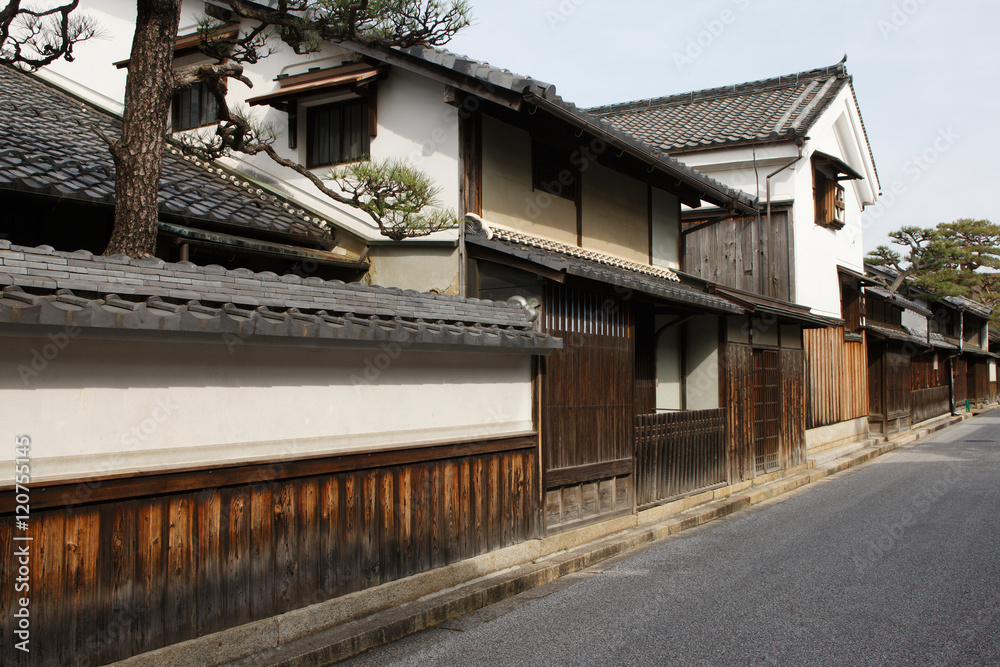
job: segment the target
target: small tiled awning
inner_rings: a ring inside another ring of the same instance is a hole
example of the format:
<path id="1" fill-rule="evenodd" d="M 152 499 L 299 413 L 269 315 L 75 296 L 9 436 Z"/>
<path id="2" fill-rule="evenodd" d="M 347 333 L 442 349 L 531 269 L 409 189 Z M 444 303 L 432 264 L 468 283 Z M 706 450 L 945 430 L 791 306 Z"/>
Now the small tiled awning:
<path id="1" fill-rule="evenodd" d="M 355 63 L 336 67 L 316 70 L 294 76 L 279 78 L 279 89 L 273 92 L 248 99 L 249 105 L 267 105 L 279 108 L 288 101 L 305 96 L 342 90 L 354 90 L 361 86 L 384 78 L 388 70 L 386 66 L 375 66 L 364 63 Z"/>
<path id="2" fill-rule="evenodd" d="M 841 265 L 837 265 L 837 269 L 838 273 L 844 276 L 858 280 L 861 285 L 865 286 L 870 285 L 875 286 L 880 284 L 860 272 L 857 272 Z"/>
<path id="3" fill-rule="evenodd" d="M 708 288 L 709 292 L 726 299 L 750 312 L 758 312 L 770 314 L 782 319 L 796 322 L 810 328 L 822 328 L 843 325 L 843 320 L 813 314 L 808 308 L 791 303 L 715 284 L 709 284 Z"/>
<path id="4" fill-rule="evenodd" d="M 832 173 L 836 180 L 863 180 L 864 176 L 858 172 L 839 158 L 819 151 L 813 153 L 812 159 L 815 165 L 823 168 Z"/>
<path id="5" fill-rule="evenodd" d="M 229 248 L 238 248 L 265 255 L 314 261 L 321 264 L 363 271 L 369 269 L 370 263 L 326 251 L 249 238 L 241 236 L 209 231 L 168 223 L 162 221 L 158 223 L 158 230 L 167 236 L 202 245 Z"/>

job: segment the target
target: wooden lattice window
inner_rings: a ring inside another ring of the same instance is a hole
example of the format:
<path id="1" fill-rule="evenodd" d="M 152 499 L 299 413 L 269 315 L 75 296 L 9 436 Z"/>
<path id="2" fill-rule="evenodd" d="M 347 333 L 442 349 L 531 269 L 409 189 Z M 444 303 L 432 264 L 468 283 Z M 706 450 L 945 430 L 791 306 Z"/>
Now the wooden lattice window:
<path id="1" fill-rule="evenodd" d="M 532 167 L 533 189 L 544 191 L 551 195 L 568 199 L 572 201 L 576 200 L 578 191 L 579 175 L 571 162 L 569 154 L 538 141 L 532 141 Z"/>
<path id="2" fill-rule="evenodd" d="M 820 225 L 839 229 L 845 226 L 845 192 L 843 187 L 834 179 L 817 169 L 814 172 L 815 214 L 815 222 Z"/>

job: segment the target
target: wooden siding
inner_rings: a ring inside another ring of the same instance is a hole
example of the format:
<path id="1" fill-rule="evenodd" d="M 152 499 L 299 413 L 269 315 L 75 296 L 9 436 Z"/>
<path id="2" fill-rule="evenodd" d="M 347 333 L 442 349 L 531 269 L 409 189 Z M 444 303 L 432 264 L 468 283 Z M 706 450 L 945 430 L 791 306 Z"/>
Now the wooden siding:
<path id="1" fill-rule="evenodd" d="M 397 453 L 398 464 L 286 479 L 275 479 L 157 494 L 157 483 L 148 480 L 146 494 L 64 507 L 62 491 L 33 490 L 30 522 L 32 639 L 30 656 L 14 649 L 12 618 L 15 593 L 13 584 L 0 590 L 0 663 L 7 665 L 90 665 L 103 664 L 387 582 L 540 536 L 540 491 L 535 438 L 510 441 L 505 450 L 404 464 L 406 452 Z M 12 554 L 14 516 L 0 515 L 0 554 Z M 16 558 L 0 558 L 0 579 L 9 585 L 15 578 Z"/>
<path id="2" fill-rule="evenodd" d="M 843 327 L 804 330 L 805 354 L 807 369 L 807 420 L 806 427 L 810 429 L 864 417 L 869 413 L 866 345 L 863 341 L 845 341 Z"/>
<path id="3" fill-rule="evenodd" d="M 753 434 L 755 473 L 761 475 L 779 470 L 781 466 L 780 456 L 782 431 L 782 375 L 778 350 L 768 350 L 754 349 L 752 355 L 752 383 L 750 387 L 753 397 Z"/>
<path id="4" fill-rule="evenodd" d="M 974 403 L 988 402 L 989 398 L 988 362 L 986 358 L 976 356 L 968 358 L 967 365 L 967 386 L 968 384 L 967 397 Z"/>
<path id="5" fill-rule="evenodd" d="M 635 376 L 634 327 L 628 300 L 619 294 L 578 289 L 551 283 L 547 286 L 543 310 L 545 331 L 564 339 L 564 348 L 540 359 L 540 432 L 545 479 L 547 528 L 552 529 L 559 523 L 598 516 L 608 511 L 619 512 L 634 499 L 631 463 L 634 454 Z M 595 483 L 600 500 L 601 484 L 614 480 L 615 503 L 593 503 Z M 597 512 L 577 511 L 577 499 L 588 508 L 597 507 Z"/>
<path id="6" fill-rule="evenodd" d="M 725 220 L 715 223 L 690 225 L 683 233 L 684 271 L 722 285 L 786 301 L 794 301 L 792 246 L 789 212 L 782 211 L 773 213 L 769 229 L 766 216 Z"/>
<path id="7" fill-rule="evenodd" d="M 949 386 L 941 386 L 911 391 L 911 419 L 913 424 L 942 415 L 949 413 L 950 409 Z"/>
<path id="8" fill-rule="evenodd" d="M 789 349 L 757 349 L 750 346 L 729 342 L 724 349 L 724 392 L 726 403 L 727 435 L 729 442 L 730 482 L 749 480 L 760 474 L 805 462 L 805 426 L 806 420 L 804 351 Z"/>
<path id="9" fill-rule="evenodd" d="M 967 362 L 964 357 L 960 357 L 953 360 L 954 388 L 954 395 L 956 408 L 964 403 L 969 396 L 968 387 L 968 373 Z"/>
<path id="10" fill-rule="evenodd" d="M 725 409 L 699 411 L 641 414 L 636 417 L 636 493 L 638 506 L 645 506 L 728 481 L 726 453 Z"/>
<path id="11" fill-rule="evenodd" d="M 911 420 L 911 355 L 906 352 L 906 348 L 903 344 L 894 342 L 876 342 L 869 340 L 868 346 L 869 398 L 870 411 L 869 422 L 875 433 L 887 435 L 910 428 Z"/>
<path id="12" fill-rule="evenodd" d="M 745 389 L 750 385 L 752 370 L 752 348 L 748 345 L 729 343 L 724 348 L 725 379 L 724 392 L 726 398 L 727 428 L 729 444 L 730 481 L 751 480 L 754 476 L 753 422 L 753 393 Z"/>
<path id="13" fill-rule="evenodd" d="M 806 386 L 805 379 L 805 354 L 803 350 L 781 349 L 780 354 L 781 384 L 781 425 L 783 466 L 789 468 L 806 463 L 806 447 L 805 434 L 807 413 L 805 395 Z"/>

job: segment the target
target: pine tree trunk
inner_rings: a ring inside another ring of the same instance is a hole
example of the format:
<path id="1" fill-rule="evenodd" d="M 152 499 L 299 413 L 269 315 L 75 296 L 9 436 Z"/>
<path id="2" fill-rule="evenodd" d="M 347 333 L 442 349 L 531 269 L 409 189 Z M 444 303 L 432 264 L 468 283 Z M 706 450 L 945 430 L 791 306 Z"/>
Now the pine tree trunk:
<path id="1" fill-rule="evenodd" d="M 168 114 L 174 91 L 173 46 L 180 19 L 181 0 L 138 0 L 136 25 L 126 85 L 122 134 L 112 149 L 116 167 L 116 201 L 113 233 L 105 254 L 124 254 L 136 258 L 151 256 L 155 251 L 158 216 L 158 195 Z"/>

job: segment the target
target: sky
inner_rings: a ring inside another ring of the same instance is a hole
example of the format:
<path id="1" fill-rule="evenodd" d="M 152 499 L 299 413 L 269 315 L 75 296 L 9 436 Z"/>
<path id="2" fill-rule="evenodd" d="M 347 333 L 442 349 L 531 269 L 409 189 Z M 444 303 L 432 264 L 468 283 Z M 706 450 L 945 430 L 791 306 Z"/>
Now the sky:
<path id="1" fill-rule="evenodd" d="M 1000 147 L 1000 54 L 996 39 L 1000 8 L 998 0 L 839 0 L 833 3 L 804 0 L 471 0 L 475 23 L 453 39 L 448 49 L 555 85 L 562 98 L 585 107 L 649 98 L 785 75 L 835 64 L 846 54 L 877 167 L 883 197 L 863 214 L 865 250 L 888 242 L 887 233 L 904 225 L 930 226 L 960 218 L 984 218 L 1000 223 L 997 151 Z"/>

